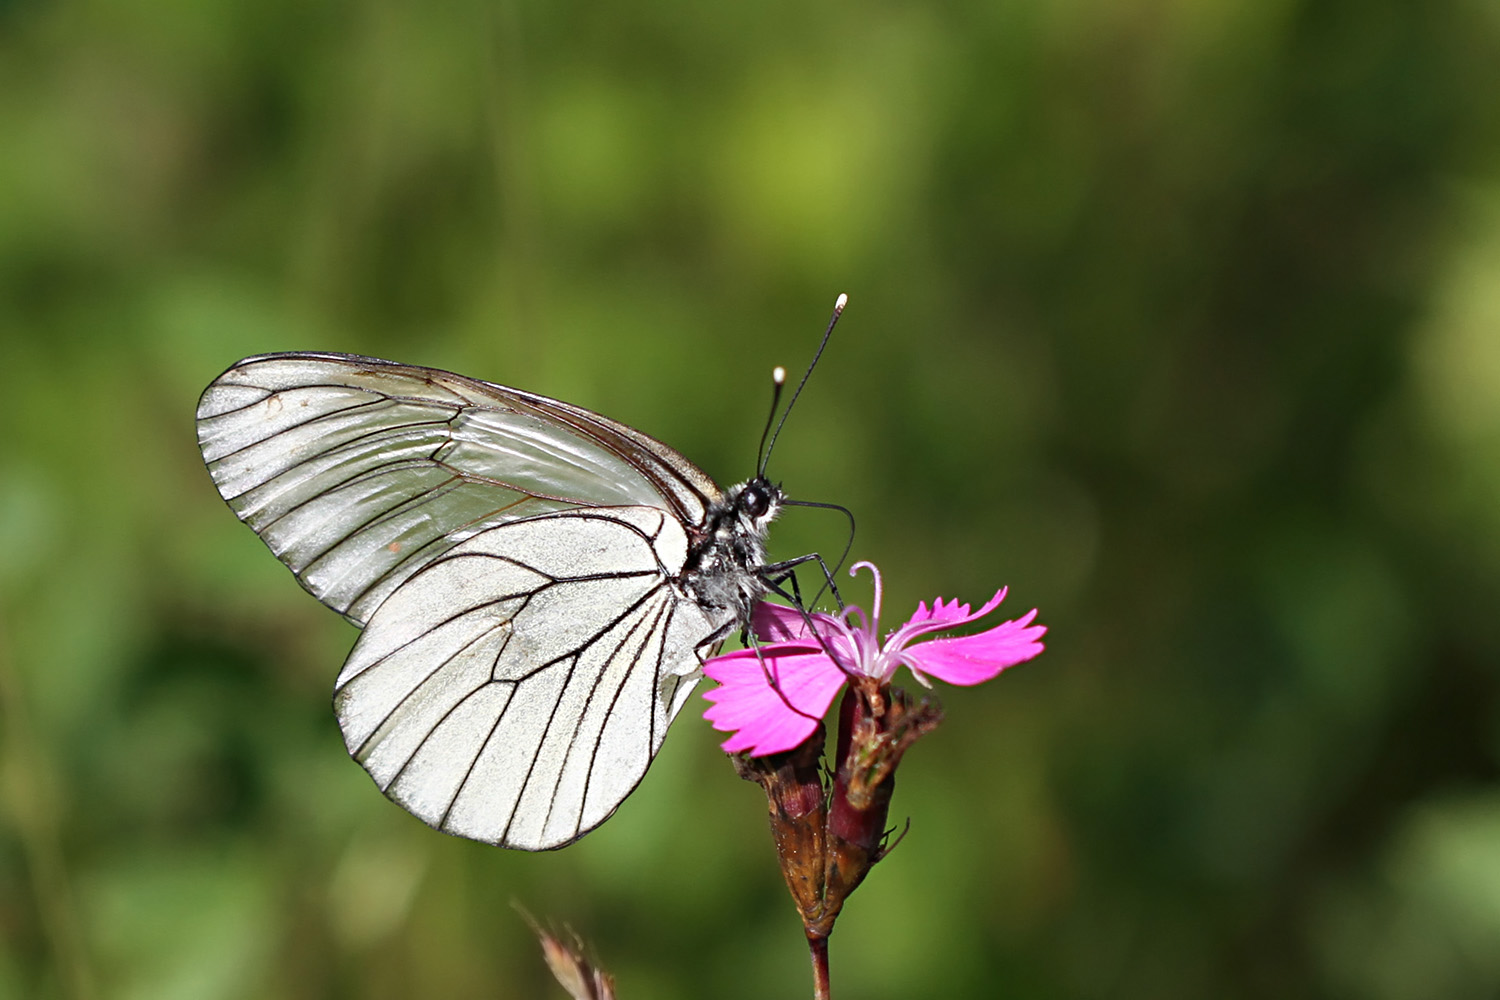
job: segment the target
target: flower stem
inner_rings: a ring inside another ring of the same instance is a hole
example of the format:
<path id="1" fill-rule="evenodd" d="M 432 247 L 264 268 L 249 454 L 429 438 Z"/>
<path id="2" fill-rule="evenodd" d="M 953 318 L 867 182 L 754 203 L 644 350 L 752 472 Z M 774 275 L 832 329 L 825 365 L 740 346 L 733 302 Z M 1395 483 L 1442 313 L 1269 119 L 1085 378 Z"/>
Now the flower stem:
<path id="1" fill-rule="evenodd" d="M 808 940 L 814 978 L 814 1000 L 830 1000 L 830 988 L 828 946 L 828 937 L 808 935 Z"/>

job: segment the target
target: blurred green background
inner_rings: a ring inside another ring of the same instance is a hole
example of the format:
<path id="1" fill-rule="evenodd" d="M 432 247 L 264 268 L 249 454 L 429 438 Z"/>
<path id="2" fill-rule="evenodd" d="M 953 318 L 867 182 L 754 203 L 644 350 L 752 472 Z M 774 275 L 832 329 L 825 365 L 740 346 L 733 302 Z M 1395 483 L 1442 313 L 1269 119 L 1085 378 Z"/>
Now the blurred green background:
<path id="1" fill-rule="evenodd" d="M 377 2 L 3 0 L 0 25 L 0 998 L 475 998 L 556 996 L 514 902 L 591 940 L 627 999 L 804 996 L 811 992 L 799 927 L 772 858 L 759 790 L 736 779 L 694 706 L 637 794 L 597 834 L 551 855 L 508 853 L 435 834 L 383 799 L 343 751 L 329 693 L 354 631 L 308 596 L 219 501 L 196 453 L 192 417 L 200 389 L 242 355 L 289 348 L 353 351 L 456 370 L 585 404 L 670 441 L 722 482 L 749 474 L 773 364 L 805 365 L 837 292 L 852 296 L 835 342 L 781 441 L 772 471 L 798 497 L 847 503 L 861 519 L 854 555 L 881 563 L 891 618 L 938 594 L 976 600 L 1009 583 L 1013 615 L 1037 605 L 1051 628 L 1046 655 L 979 689 L 942 691 L 950 722 L 907 757 L 893 811 L 912 832 L 853 899 L 832 942 L 840 997 L 1495 998 L 1500 962 L 1500 7 L 1492 0 L 957 0 L 944 4 Z M 793 511 L 775 535 L 781 555 L 842 545 L 837 517 Z"/>

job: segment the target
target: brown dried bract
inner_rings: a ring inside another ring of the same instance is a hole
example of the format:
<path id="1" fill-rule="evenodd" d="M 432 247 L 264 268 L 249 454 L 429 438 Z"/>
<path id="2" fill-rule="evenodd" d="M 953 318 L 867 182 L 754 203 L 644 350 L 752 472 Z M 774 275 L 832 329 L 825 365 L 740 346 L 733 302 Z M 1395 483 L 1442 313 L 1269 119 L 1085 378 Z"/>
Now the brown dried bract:
<path id="1" fill-rule="evenodd" d="M 918 739 L 942 723 L 941 707 L 925 699 L 914 704 L 902 690 L 878 687 L 873 680 L 846 690 L 840 708 L 835 771 L 828 776 L 821 765 L 827 735 L 822 725 L 803 743 L 789 752 L 758 757 L 736 755 L 733 759 L 740 776 L 759 783 L 767 795 L 770 826 L 783 874 L 810 940 L 827 939 L 846 899 L 888 851 L 886 827 L 896 768 L 903 754 Z"/>

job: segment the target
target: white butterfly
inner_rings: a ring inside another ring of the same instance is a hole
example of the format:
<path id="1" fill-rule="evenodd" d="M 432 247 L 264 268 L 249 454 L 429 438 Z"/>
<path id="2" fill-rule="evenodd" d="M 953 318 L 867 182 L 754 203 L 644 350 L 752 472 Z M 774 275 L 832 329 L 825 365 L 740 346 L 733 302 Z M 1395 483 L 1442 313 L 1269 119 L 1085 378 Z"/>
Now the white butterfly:
<path id="1" fill-rule="evenodd" d="M 438 830 L 507 847 L 541 850 L 568 844 L 604 821 L 637 785 L 697 682 L 702 659 L 748 620 L 750 608 L 771 586 L 765 553 L 765 535 L 785 496 L 761 475 L 725 491 L 671 447 L 617 422 L 567 403 L 442 371 L 350 355 L 289 353 L 248 358 L 227 369 L 204 392 L 197 411 L 198 442 L 219 493 L 313 595 L 363 629 L 336 682 L 334 706 L 348 749 L 386 795 Z"/>

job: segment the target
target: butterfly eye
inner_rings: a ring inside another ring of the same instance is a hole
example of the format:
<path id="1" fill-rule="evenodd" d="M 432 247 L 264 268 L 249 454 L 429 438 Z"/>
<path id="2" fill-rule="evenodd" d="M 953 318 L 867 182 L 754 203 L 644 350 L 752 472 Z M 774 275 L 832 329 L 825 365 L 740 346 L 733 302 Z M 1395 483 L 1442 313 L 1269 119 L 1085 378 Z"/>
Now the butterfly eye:
<path id="1" fill-rule="evenodd" d="M 744 497 L 744 509 L 751 517 L 758 518 L 766 513 L 769 507 L 769 495 L 762 489 L 755 486 L 747 487 Z"/>

